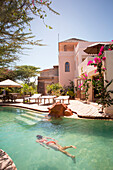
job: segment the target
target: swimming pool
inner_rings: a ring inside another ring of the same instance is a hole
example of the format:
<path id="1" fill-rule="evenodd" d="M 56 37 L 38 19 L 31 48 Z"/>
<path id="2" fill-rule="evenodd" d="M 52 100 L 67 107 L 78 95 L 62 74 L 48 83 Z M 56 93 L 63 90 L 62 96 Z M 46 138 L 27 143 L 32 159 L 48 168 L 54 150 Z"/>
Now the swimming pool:
<path id="1" fill-rule="evenodd" d="M 7 107 L 0 107 L 0 148 L 7 152 L 14 162 L 18 170 L 112 170 L 113 168 L 113 121 L 95 120 L 87 120 L 85 119 L 79 120 L 63 118 L 62 120 L 57 120 L 46 122 L 43 118 L 44 114 L 39 113 L 38 117 L 36 117 L 36 112 L 21 109 L 17 108 Z M 61 153 L 57 151 L 51 150 L 53 149 L 48 150 L 35 142 L 37 133 L 38 134 L 54 138 L 59 141 L 62 146 L 75 145 L 78 149 L 68 149 L 67 151 L 76 156 L 76 163 L 73 163 L 72 159 Z M 35 116 L 38 120 L 31 119 L 31 116 Z M 29 116 L 25 117 L 26 113 Z"/>

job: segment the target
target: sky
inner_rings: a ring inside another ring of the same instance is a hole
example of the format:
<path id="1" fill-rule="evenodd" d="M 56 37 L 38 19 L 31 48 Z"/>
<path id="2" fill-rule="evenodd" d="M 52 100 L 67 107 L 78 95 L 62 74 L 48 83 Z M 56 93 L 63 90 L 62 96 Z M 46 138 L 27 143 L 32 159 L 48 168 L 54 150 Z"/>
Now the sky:
<path id="1" fill-rule="evenodd" d="M 40 71 L 44 69 L 52 68 L 54 64 L 55 65 L 58 65 L 58 41 L 63 41 L 72 38 L 76 38 L 85 40 L 90 41 L 111 41 L 113 38 L 113 0 L 53 0 L 51 6 L 54 10 L 60 13 L 60 15 L 57 15 L 46 9 L 47 15 L 45 19 L 45 23 L 53 27 L 53 29 L 46 28 L 44 24 L 39 18 L 35 18 L 33 22 L 32 20 L 31 26 L 32 32 L 36 37 L 35 39 L 42 40 L 41 43 L 46 44 L 46 46 L 33 46 L 31 50 L 24 51 L 25 55 L 21 55 L 20 61 L 17 62 L 17 65 L 30 65 L 38 67 L 40 67 Z"/>

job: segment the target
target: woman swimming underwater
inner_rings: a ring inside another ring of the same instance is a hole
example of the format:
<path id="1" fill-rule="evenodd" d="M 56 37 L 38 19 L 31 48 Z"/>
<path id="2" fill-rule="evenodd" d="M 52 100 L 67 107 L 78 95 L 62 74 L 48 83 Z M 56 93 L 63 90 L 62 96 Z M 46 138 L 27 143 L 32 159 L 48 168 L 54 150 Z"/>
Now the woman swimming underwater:
<path id="1" fill-rule="evenodd" d="M 37 142 L 41 144 L 41 145 L 48 149 L 52 148 L 53 149 L 57 151 L 59 151 L 72 158 L 72 159 L 75 163 L 75 157 L 76 156 L 72 155 L 66 151 L 65 150 L 69 148 L 73 148 L 76 149 L 76 147 L 72 145 L 68 146 L 65 146 L 63 147 L 57 143 L 59 142 L 54 139 L 49 137 L 44 137 L 40 135 L 35 136 L 37 137 L 36 143 Z M 53 139 L 49 141 L 48 139 Z"/>

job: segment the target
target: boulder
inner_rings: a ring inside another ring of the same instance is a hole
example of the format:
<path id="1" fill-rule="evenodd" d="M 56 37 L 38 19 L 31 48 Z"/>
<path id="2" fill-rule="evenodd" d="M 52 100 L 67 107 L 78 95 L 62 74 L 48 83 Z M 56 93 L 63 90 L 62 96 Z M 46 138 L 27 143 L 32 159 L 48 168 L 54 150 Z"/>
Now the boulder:
<path id="1" fill-rule="evenodd" d="M 0 150 L 0 170 L 17 170 L 17 169 L 14 163 L 7 153 L 5 152 L 1 149 Z"/>
<path id="2" fill-rule="evenodd" d="M 73 114 L 71 109 L 67 108 L 64 112 L 65 117 L 66 116 L 70 116 L 73 115 Z"/>
<path id="3" fill-rule="evenodd" d="M 49 111 L 49 115 L 47 116 L 55 117 L 56 118 L 66 116 L 70 116 L 74 114 L 72 113 L 71 109 L 68 108 L 67 105 L 66 105 L 62 103 L 56 103 L 54 104 L 49 108 L 48 107 Z"/>

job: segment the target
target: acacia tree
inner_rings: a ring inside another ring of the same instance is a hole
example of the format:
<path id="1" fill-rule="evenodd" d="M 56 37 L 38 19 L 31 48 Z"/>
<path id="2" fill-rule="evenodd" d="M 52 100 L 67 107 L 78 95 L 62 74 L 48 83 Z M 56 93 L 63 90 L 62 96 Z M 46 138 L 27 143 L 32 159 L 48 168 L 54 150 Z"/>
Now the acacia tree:
<path id="1" fill-rule="evenodd" d="M 39 72 L 39 69 L 41 68 L 37 67 L 25 65 L 21 65 L 23 66 L 16 66 L 16 71 L 15 69 L 16 75 L 16 79 L 24 81 L 24 83 L 29 84 L 30 82 L 30 78 L 35 77 L 36 77 Z"/>
<path id="2" fill-rule="evenodd" d="M 10 79 L 14 81 L 16 81 L 16 76 L 17 78 L 15 70 L 11 70 L 7 68 L 0 68 L 0 81 L 7 80 L 5 79 Z"/>
<path id="3" fill-rule="evenodd" d="M 22 53 L 22 51 L 25 47 L 24 45 L 30 44 L 31 45 L 41 45 L 39 40 L 38 40 L 34 42 L 33 39 L 34 37 L 30 29 L 28 30 L 30 31 L 26 32 L 25 29 L 27 26 L 30 28 L 30 21 L 34 20 L 33 19 L 33 17 L 30 17 L 35 15 L 44 21 L 44 19 L 47 15 L 46 10 L 45 12 L 44 7 L 48 8 L 48 9 L 57 14 L 59 14 L 52 9 L 50 7 L 51 2 L 48 0 L 4 0 L 0 0 L 0 67 L 5 67 L 10 65 L 10 63 L 15 62 L 13 61 L 18 60 L 18 53 Z M 45 25 L 51 29 L 51 27 L 45 24 Z"/>

